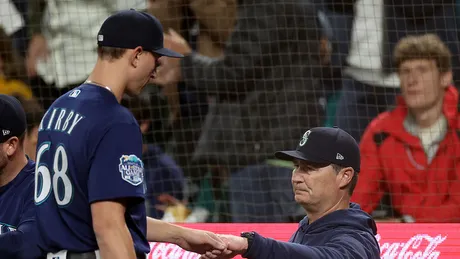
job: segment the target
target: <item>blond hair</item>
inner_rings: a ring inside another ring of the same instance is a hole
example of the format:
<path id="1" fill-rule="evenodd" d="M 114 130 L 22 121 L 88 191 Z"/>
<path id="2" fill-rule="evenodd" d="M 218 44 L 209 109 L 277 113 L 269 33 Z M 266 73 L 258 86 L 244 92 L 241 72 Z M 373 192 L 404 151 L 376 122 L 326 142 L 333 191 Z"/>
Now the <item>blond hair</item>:
<path id="1" fill-rule="evenodd" d="M 397 44 L 394 51 L 394 62 L 398 70 L 402 63 L 409 60 L 420 59 L 434 60 L 439 71 L 443 73 L 450 71 L 452 67 L 451 60 L 451 53 L 446 45 L 437 35 L 433 34 L 425 34 L 423 35 L 415 35 L 407 36 L 401 39 Z"/>

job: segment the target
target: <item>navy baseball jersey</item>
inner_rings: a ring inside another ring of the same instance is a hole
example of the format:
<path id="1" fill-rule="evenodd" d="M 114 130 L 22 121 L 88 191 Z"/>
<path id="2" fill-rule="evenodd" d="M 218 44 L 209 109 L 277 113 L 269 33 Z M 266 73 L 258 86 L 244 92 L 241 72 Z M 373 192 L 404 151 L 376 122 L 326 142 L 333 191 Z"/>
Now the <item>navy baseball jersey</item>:
<path id="1" fill-rule="evenodd" d="M 27 164 L 13 180 L 0 188 L 0 258 L 35 258 L 39 257 L 41 253 L 37 243 L 37 235 L 35 217 L 35 206 L 33 198 L 34 186 L 34 177 L 35 163 L 30 159 Z"/>
<path id="2" fill-rule="evenodd" d="M 76 252 L 87 252 L 97 250 L 98 248 L 93 228 L 90 205 L 94 202 L 124 198 L 130 198 L 125 217 L 128 228 L 133 238 L 136 253 L 148 253 L 150 249 L 146 237 L 146 211 L 144 202 L 145 188 L 143 170 L 144 166 L 141 159 L 142 149 L 142 136 L 139 126 L 131 113 L 117 102 L 116 98 L 108 89 L 90 84 L 84 84 L 59 97 L 47 111 L 40 124 L 37 151 L 35 203 L 37 207 L 37 220 L 40 237 L 40 247 L 47 252 L 57 252 L 61 250 Z"/>

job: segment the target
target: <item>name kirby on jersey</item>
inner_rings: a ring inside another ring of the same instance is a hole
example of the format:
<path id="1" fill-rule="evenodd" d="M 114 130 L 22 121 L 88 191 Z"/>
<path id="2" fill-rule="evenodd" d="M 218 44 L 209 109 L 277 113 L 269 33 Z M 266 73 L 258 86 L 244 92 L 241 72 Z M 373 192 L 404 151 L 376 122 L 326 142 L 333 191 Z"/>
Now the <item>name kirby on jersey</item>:
<path id="1" fill-rule="evenodd" d="M 85 118 L 84 116 L 72 110 L 68 110 L 64 108 L 53 108 L 52 110 L 48 110 L 44 116 L 41 122 L 39 127 L 39 131 L 46 131 L 51 130 L 56 131 L 63 132 L 70 135 L 75 127 L 81 120 Z M 48 119 L 46 124 L 45 119 Z"/>
<path id="2" fill-rule="evenodd" d="M 4 233 L 10 232 L 12 231 L 16 231 L 16 227 L 12 226 L 8 224 L 2 223 L 0 221 L 0 235 Z"/>

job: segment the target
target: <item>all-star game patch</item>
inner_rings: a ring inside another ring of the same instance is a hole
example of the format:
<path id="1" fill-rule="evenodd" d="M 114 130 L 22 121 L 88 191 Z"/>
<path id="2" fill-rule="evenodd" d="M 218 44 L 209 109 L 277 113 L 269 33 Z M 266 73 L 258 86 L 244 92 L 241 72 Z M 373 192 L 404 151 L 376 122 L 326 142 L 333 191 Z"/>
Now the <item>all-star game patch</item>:
<path id="1" fill-rule="evenodd" d="M 144 180 L 144 165 L 142 161 L 135 155 L 122 155 L 120 158 L 119 170 L 121 174 L 123 180 L 135 186 L 137 186 L 141 184 Z"/>

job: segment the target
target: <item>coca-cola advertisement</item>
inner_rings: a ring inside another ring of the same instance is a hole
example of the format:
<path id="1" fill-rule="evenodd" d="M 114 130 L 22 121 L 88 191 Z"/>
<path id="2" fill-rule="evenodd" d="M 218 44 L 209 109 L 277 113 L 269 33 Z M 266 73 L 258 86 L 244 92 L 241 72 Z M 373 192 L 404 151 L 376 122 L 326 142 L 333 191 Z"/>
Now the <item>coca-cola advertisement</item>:
<path id="1" fill-rule="evenodd" d="M 378 233 L 376 236 L 380 246 L 382 259 L 431 259 L 460 258 L 460 224 L 414 224 L 382 223 L 378 225 Z M 297 224 L 184 224 L 183 226 L 199 229 L 208 230 L 216 233 L 237 235 L 244 231 L 255 231 L 266 237 L 272 238 L 283 241 L 287 241 L 296 230 L 298 226 Z M 163 243 L 151 243 L 151 250 L 148 259 L 198 259 L 200 255 L 186 251 L 175 245 Z"/>

